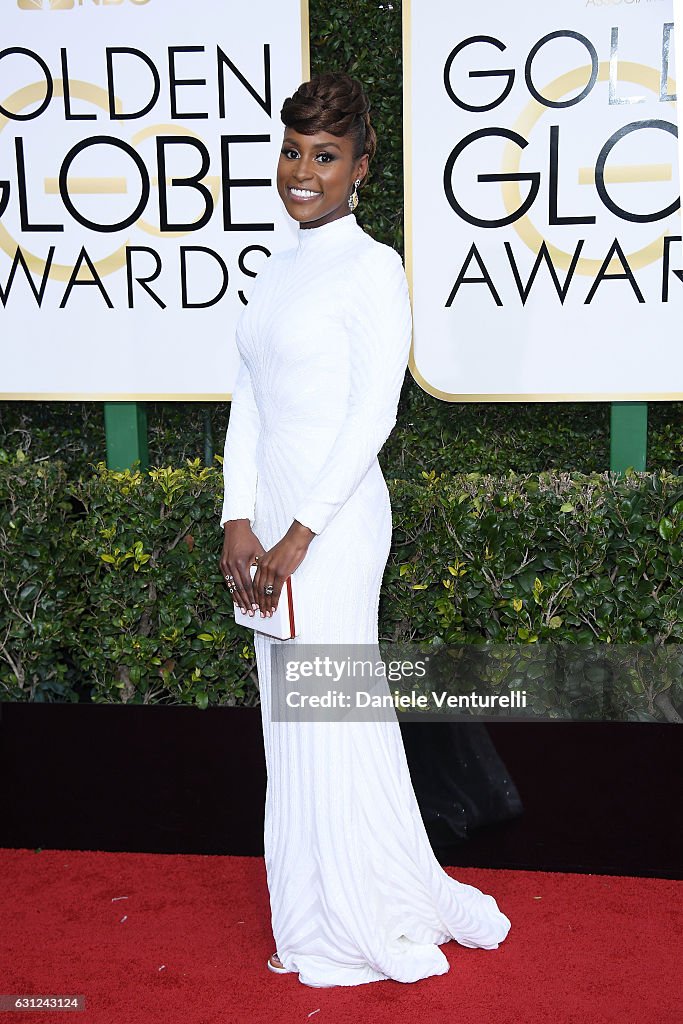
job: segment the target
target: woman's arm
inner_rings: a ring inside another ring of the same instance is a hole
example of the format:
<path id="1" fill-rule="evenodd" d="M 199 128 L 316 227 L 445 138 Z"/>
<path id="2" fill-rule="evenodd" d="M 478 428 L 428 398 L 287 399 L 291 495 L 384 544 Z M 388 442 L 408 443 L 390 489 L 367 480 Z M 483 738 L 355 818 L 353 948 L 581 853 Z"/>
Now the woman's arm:
<path id="1" fill-rule="evenodd" d="M 382 247 L 373 250 L 359 263 L 353 276 L 352 293 L 353 310 L 350 327 L 350 392 L 348 413 L 323 466 L 307 495 L 296 509 L 294 519 L 319 535 L 324 530 L 361 482 L 378 454 L 396 422 L 397 407 L 410 349 L 412 322 L 408 286 L 401 258 L 393 249 Z"/>
<path id="2" fill-rule="evenodd" d="M 260 429 L 260 418 L 253 391 L 249 369 L 241 358 L 232 396 L 229 421 L 225 439 L 223 460 L 224 497 L 220 523 L 222 528 L 227 520 L 247 519 L 252 527 L 254 522 L 257 475 L 255 451 Z"/>
<path id="3" fill-rule="evenodd" d="M 242 610 L 254 614 L 257 604 L 249 569 L 254 561 L 254 556 L 264 554 L 264 548 L 252 530 L 254 524 L 257 480 L 256 447 L 260 430 L 260 418 L 247 365 L 241 358 L 232 398 L 229 422 L 225 440 L 223 461 L 224 497 L 221 519 L 224 535 L 223 549 L 219 563 L 222 575 L 232 577 L 231 585 L 234 589 L 232 597 Z"/>

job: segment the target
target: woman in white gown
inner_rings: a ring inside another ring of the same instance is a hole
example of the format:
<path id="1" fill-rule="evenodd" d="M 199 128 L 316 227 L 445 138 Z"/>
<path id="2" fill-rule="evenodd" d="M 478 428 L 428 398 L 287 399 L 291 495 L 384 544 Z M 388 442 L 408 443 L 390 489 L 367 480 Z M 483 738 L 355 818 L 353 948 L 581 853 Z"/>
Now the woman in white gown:
<path id="1" fill-rule="evenodd" d="M 298 637 L 284 642 L 255 631 L 267 779 L 264 843 L 276 953 L 267 964 L 273 971 L 297 972 L 302 983 L 318 987 L 359 984 L 386 979 L 410 982 L 448 971 L 450 965 L 439 946 L 453 938 L 464 946 L 496 949 L 511 927 L 493 897 L 449 877 L 434 856 L 417 806 L 397 720 L 377 717 L 371 721 L 272 721 L 270 700 L 285 683 L 271 672 L 271 644 L 377 644 L 379 594 L 390 546 L 392 523 L 389 495 L 377 456 L 394 424 L 410 348 L 411 312 L 406 278 L 399 254 L 365 234 L 352 214 L 376 144 L 361 84 L 341 73 L 316 76 L 284 103 L 281 116 L 286 127 L 277 175 L 279 196 L 300 226 L 297 247 L 271 256 L 258 276 L 236 331 L 240 359 L 224 453 L 224 545 L 220 565 L 236 603 L 259 617 L 269 616 L 277 605 L 284 578 L 293 573 Z M 259 565 L 252 585 L 249 566 Z"/>

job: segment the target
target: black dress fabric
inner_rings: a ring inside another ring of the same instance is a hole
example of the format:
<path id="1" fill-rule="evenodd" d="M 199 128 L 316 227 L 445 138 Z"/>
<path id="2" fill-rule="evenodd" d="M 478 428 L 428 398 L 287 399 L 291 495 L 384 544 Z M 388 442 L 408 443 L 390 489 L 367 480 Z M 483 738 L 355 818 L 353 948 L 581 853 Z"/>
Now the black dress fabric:
<path id="1" fill-rule="evenodd" d="M 404 721 L 400 726 L 413 785 L 425 826 L 433 845 L 446 845 L 467 839 L 474 829 L 508 820 L 523 814 L 523 805 L 517 789 L 496 749 L 484 724 L 473 722 L 425 723 Z"/>

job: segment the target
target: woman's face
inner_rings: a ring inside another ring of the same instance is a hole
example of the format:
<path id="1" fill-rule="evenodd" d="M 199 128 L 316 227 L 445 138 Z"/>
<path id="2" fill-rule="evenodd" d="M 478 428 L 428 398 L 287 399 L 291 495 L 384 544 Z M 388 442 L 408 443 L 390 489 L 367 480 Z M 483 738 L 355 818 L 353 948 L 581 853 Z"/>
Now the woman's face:
<path id="1" fill-rule="evenodd" d="M 303 228 L 317 227 L 349 214 L 348 200 L 356 179 L 363 179 L 367 171 L 368 157 L 365 153 L 358 161 L 353 159 L 353 144 L 350 136 L 339 137 L 325 132 L 319 132 L 313 135 L 304 135 L 286 127 L 277 170 L 277 189 L 287 211 Z"/>

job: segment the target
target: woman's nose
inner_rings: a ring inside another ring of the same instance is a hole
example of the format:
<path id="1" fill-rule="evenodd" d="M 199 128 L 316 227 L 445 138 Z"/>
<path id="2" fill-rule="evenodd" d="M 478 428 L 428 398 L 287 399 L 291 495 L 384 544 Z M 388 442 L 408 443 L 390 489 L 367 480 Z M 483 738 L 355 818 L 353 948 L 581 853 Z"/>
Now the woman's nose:
<path id="1" fill-rule="evenodd" d="M 300 159 L 297 163 L 294 176 L 298 180 L 305 180 L 311 177 L 313 172 L 310 162 L 303 159 Z"/>

